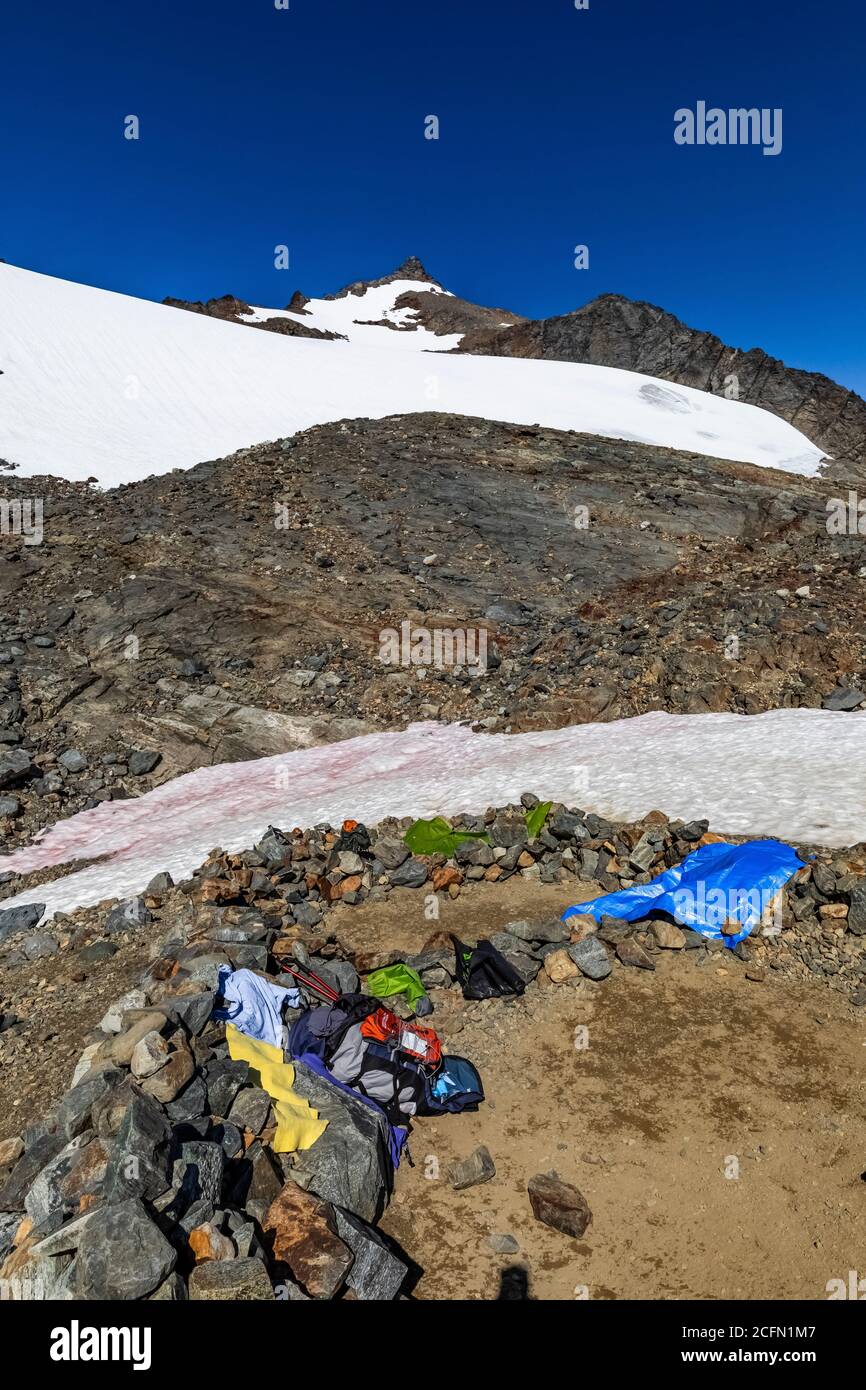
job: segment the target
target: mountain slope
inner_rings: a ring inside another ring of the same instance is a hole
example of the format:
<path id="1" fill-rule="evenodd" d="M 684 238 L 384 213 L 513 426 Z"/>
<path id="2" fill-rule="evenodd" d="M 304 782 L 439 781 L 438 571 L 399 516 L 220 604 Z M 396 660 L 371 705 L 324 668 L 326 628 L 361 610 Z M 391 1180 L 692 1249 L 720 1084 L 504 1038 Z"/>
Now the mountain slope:
<path id="1" fill-rule="evenodd" d="M 866 447 L 866 401 L 822 374 L 794 369 L 756 347 L 747 351 L 727 346 L 714 334 L 690 328 L 673 315 L 653 305 L 609 293 L 572 313 L 535 321 L 524 320 L 514 326 L 470 331 L 461 339 L 459 352 L 588 363 L 637 371 L 708 392 L 723 394 L 732 376 L 737 378 L 738 399 L 769 410 L 793 424 L 838 463 L 863 464 Z"/>
<path id="2" fill-rule="evenodd" d="M 421 353 L 242 331 L 238 325 L 0 265 L 0 458 L 19 467 L 23 476 L 45 473 L 112 486 L 220 456 L 256 442 L 286 436 L 313 425 L 343 419 L 434 410 L 593 433 L 810 474 L 817 472 L 823 455 L 805 436 L 766 411 L 638 374 L 589 365 Z M 401 333 L 369 328 L 400 342 Z"/>
<path id="3" fill-rule="evenodd" d="M 866 607 L 861 602 L 862 537 L 826 533 L 826 482 L 644 445 L 449 415 L 429 413 L 318 426 L 293 438 L 109 491 L 43 479 L 44 539 L 40 546 L 11 535 L 0 540 L 0 845 L 21 842 L 49 823 L 100 801 L 128 796 L 201 765 L 256 758 L 422 719 L 467 720 L 487 730 L 519 732 L 647 714 L 758 713 L 776 708 L 866 705 Z M 383 660 L 380 633 L 406 623 L 431 630 L 467 628 L 489 640 L 487 672 L 395 666 Z M 34 483 L 11 474 L 0 485 L 9 499 L 29 496 Z M 152 750 L 160 762 L 143 770 L 130 761 L 130 750 Z M 69 771 L 62 758 L 71 747 L 85 754 L 86 768 Z M 25 749 L 31 762 L 16 774 L 13 763 Z M 577 507 L 587 509 L 586 528 L 574 526 Z"/>

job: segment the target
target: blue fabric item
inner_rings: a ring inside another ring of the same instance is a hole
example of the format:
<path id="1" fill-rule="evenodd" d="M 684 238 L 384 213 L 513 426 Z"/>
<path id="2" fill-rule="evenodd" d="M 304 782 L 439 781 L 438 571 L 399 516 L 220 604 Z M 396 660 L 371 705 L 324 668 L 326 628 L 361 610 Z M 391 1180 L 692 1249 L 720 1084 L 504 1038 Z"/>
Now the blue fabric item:
<path id="1" fill-rule="evenodd" d="M 222 1021 L 230 1022 L 245 1035 L 283 1049 L 283 1027 L 281 1011 L 286 999 L 291 1007 L 299 1007 L 301 1000 L 300 990 L 293 988 L 287 989 L 273 984 L 248 969 L 232 970 L 228 966 L 219 973 L 217 991 L 224 999 L 226 1007 L 214 1010 L 214 1017 Z"/>
<path id="2" fill-rule="evenodd" d="M 433 1095 L 436 1100 L 444 1102 L 466 1092 L 480 1090 L 480 1079 L 474 1066 L 465 1059 L 454 1056 L 444 1056 L 442 1064 L 431 1085 Z"/>
<path id="3" fill-rule="evenodd" d="M 721 939 L 726 947 L 732 948 L 746 937 L 759 923 L 763 912 L 776 894 L 804 863 L 792 848 L 778 840 L 752 840 L 744 844 L 713 843 L 702 846 L 679 865 L 664 872 L 650 883 L 603 896 L 567 909 L 561 919 L 585 913 L 596 917 L 608 916 L 635 922 L 653 913 L 667 913 L 678 922 L 711 938 Z M 732 936 L 723 935 L 721 927 L 727 920 L 742 923 L 743 930 Z"/>
<path id="4" fill-rule="evenodd" d="M 388 1145 L 390 1158 L 395 1171 L 399 1165 L 402 1152 L 408 1137 L 408 1127 L 391 1125 L 382 1109 L 374 1100 L 348 1085 L 337 1080 L 329 1070 L 323 1059 L 313 1052 L 305 1052 L 292 1058 L 302 1063 L 333 1086 L 356 1098 L 379 1114 L 385 1122 L 388 1135 Z"/>

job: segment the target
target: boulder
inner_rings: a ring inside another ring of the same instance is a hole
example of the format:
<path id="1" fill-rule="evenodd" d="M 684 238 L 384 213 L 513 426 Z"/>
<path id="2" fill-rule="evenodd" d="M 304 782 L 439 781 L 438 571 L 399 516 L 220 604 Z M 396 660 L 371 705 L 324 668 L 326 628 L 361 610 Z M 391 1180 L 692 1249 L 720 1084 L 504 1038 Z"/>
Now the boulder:
<path id="1" fill-rule="evenodd" d="M 347 1285 L 360 1301 L 388 1301 L 396 1299 L 408 1271 L 406 1264 L 396 1256 L 376 1229 L 352 1214 L 337 1208 L 335 1214 L 337 1233 L 355 1257 L 346 1279 Z"/>
<path id="2" fill-rule="evenodd" d="M 12 935 L 30 930 L 37 925 L 45 910 L 45 903 L 32 903 L 12 908 L 0 909 L 0 942 Z"/>
<path id="3" fill-rule="evenodd" d="M 295 1281 L 310 1298 L 331 1299 L 343 1285 L 354 1261 L 353 1253 L 338 1235 L 334 1209 L 332 1204 L 288 1181 L 270 1207 L 263 1223 L 265 1234 L 271 1237 L 274 1260 L 288 1267 Z"/>
<path id="4" fill-rule="evenodd" d="M 176 1262 L 177 1254 L 136 1196 L 97 1209 L 81 1234 L 75 1264 L 75 1289 L 78 1297 L 90 1300 L 127 1300 L 143 1298 L 155 1290 L 173 1270 Z"/>
<path id="5" fill-rule="evenodd" d="M 169 1171 L 168 1148 L 171 1135 L 170 1127 L 162 1110 L 155 1100 L 136 1090 L 122 1115 L 105 1178 L 104 1193 L 108 1202 L 139 1195 L 151 1201 L 169 1188 Z"/>
<path id="6" fill-rule="evenodd" d="M 309 1101 L 329 1126 L 311 1148 L 297 1154 L 292 1172 L 297 1183 L 366 1221 L 374 1222 L 385 1208 L 390 1192 L 392 1169 L 388 1155 L 389 1129 L 383 1115 L 356 1096 L 343 1091 L 302 1063 L 295 1061 L 295 1091 Z"/>
<path id="7" fill-rule="evenodd" d="M 592 1219 L 592 1214 L 586 1200 L 577 1188 L 563 1180 L 555 1172 L 533 1176 L 528 1185 L 528 1192 L 534 1216 L 538 1220 L 556 1230 L 577 1239 L 582 1238 Z"/>

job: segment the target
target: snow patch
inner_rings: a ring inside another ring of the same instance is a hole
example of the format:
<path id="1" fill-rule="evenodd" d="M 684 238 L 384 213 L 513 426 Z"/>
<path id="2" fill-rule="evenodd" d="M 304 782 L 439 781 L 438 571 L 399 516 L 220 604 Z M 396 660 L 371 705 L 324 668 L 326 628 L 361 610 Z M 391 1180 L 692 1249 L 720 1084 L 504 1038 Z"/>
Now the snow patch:
<path id="1" fill-rule="evenodd" d="M 517 800 L 527 790 L 616 819 L 638 819 L 655 807 L 681 819 L 707 818 L 715 831 L 753 837 L 770 836 L 816 845 L 841 846 L 866 838 L 866 715 L 803 709 L 775 711 L 758 716 L 647 714 L 633 719 L 515 735 L 480 735 L 461 725 L 415 724 L 401 732 L 384 732 L 264 759 L 197 769 L 134 800 L 105 803 L 53 826 L 33 844 L 0 860 L 3 868 L 20 874 L 106 854 L 109 859 L 3 901 L 2 908 L 44 901 L 48 915 L 140 892 L 155 873 L 168 869 L 176 881 L 189 876 L 216 845 L 233 852 L 252 845 L 271 823 L 286 828 L 354 817 L 372 825 L 386 816 L 424 816 L 471 812 Z"/>

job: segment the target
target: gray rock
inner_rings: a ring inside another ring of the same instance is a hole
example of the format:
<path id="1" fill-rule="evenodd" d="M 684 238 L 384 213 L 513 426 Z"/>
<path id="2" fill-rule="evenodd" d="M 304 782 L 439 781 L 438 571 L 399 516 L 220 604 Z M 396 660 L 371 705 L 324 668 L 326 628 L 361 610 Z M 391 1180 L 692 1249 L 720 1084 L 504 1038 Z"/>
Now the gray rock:
<path id="1" fill-rule="evenodd" d="M 39 1227 L 51 1214 L 67 1205 L 61 1189 L 63 1181 L 68 1177 L 80 1152 L 90 1140 L 91 1133 L 86 1133 L 71 1140 L 40 1172 L 29 1189 L 25 1198 L 24 1206 L 35 1227 Z"/>
<path id="2" fill-rule="evenodd" d="M 505 931 L 493 934 L 490 938 L 491 943 L 517 972 L 526 985 L 536 978 L 541 967 L 541 960 L 530 953 L 527 945 Z"/>
<path id="3" fill-rule="evenodd" d="M 0 796 L 0 818 L 17 816 L 20 811 L 20 802 L 17 797 L 6 795 L 8 796 Z"/>
<path id="4" fill-rule="evenodd" d="M 161 1285 L 174 1268 L 177 1259 L 176 1252 L 150 1217 L 141 1201 L 135 1197 L 96 1209 L 82 1234 L 75 1263 L 75 1289 L 78 1297 L 90 1300 L 131 1300 L 145 1297 Z"/>
<path id="5" fill-rule="evenodd" d="M 353 1095 L 343 1092 L 300 1062 L 295 1062 L 295 1088 L 328 1122 L 327 1129 L 311 1148 L 296 1155 L 292 1176 L 299 1185 L 366 1221 L 375 1221 L 384 1209 L 390 1192 L 391 1168 L 388 1152 L 388 1129 L 385 1118 Z"/>
<path id="6" fill-rule="evenodd" d="M 145 775 L 151 772 L 159 763 L 162 755 L 158 752 L 142 750 L 132 752 L 128 760 L 129 774 L 136 777 Z"/>
<path id="7" fill-rule="evenodd" d="M 360 1301 L 389 1301 L 396 1298 L 409 1269 L 390 1249 L 377 1230 L 351 1213 L 335 1208 L 335 1218 L 338 1235 L 356 1257 L 345 1282 Z"/>
<path id="8" fill-rule="evenodd" d="M 16 748 L 9 751 L 0 752 L 0 789 L 17 784 L 24 780 L 32 770 L 33 766 L 30 755 L 25 750 Z"/>
<path id="9" fill-rule="evenodd" d="M 78 749 L 68 749 L 61 754 L 58 760 L 63 767 L 68 771 L 72 773 L 78 773 L 84 771 L 88 765 L 87 757 Z"/>
<path id="10" fill-rule="evenodd" d="M 566 947 L 568 954 L 583 974 L 592 980 L 602 980 L 612 972 L 612 963 L 604 944 L 595 936 L 589 936 Z"/>
<path id="11" fill-rule="evenodd" d="M 236 1061 L 226 1058 L 209 1063 L 205 1069 L 204 1074 L 207 1087 L 207 1102 L 210 1114 L 221 1117 L 228 1117 L 234 1101 L 242 1086 L 248 1084 L 249 1072 L 249 1064 L 242 1061 Z"/>
<path id="12" fill-rule="evenodd" d="M 60 602 L 52 602 L 46 612 L 45 625 L 51 631 L 57 631 L 68 623 L 74 615 L 74 608 Z"/>
<path id="13" fill-rule="evenodd" d="M 520 1248 L 518 1241 L 510 1234 L 504 1233 L 502 1234 L 491 1234 L 488 1238 L 488 1244 L 495 1253 L 502 1254 L 513 1254 L 518 1252 Z"/>
<path id="14" fill-rule="evenodd" d="M 359 991 L 360 983 L 358 974 L 350 962 L 336 960 L 326 961 L 312 960 L 312 969 L 339 993 L 354 993 Z"/>
<path id="15" fill-rule="evenodd" d="M 857 709 L 866 699 L 866 695 L 855 689 L 844 687 L 840 687 L 832 691 L 822 702 L 822 706 L 825 710 L 838 711 L 851 711 Z"/>
<path id="16" fill-rule="evenodd" d="M 270 1108 L 271 1099 L 267 1092 L 256 1086 L 246 1086 L 239 1091 L 230 1109 L 229 1120 L 241 1130 L 247 1129 L 257 1136 L 265 1126 Z"/>
<path id="17" fill-rule="evenodd" d="M 20 1212 L 0 1213 L 0 1265 L 12 1248 L 13 1240 L 22 1219 Z"/>
<path id="18" fill-rule="evenodd" d="M 222 1261 L 208 1261 L 195 1267 L 189 1277 L 188 1291 L 190 1301 L 216 1300 L 234 1303 L 242 1301 L 269 1301 L 274 1299 L 274 1291 L 264 1263 L 257 1257 Z"/>
<path id="19" fill-rule="evenodd" d="M 849 913 L 847 921 L 848 931 L 858 937 L 866 935 L 866 879 L 862 879 L 855 887 L 850 890 L 849 897 Z"/>
<path id="20" fill-rule="evenodd" d="M 151 1201 L 169 1188 L 169 1162 L 168 1153 L 171 1130 L 161 1107 L 152 1097 L 136 1092 L 126 1109 L 118 1129 L 104 1184 L 104 1193 L 109 1202 L 140 1195 Z"/>
<path id="21" fill-rule="evenodd" d="M 485 615 L 491 621 L 509 626 L 526 626 L 531 620 L 531 613 L 520 603 L 504 599 L 490 605 L 486 610 Z"/>
<path id="22" fill-rule="evenodd" d="M 203 1076 L 196 1074 L 176 1099 L 166 1104 L 165 1111 L 171 1124 L 176 1124 L 187 1121 L 204 1114 L 207 1109 L 207 1088 Z"/>
<path id="23" fill-rule="evenodd" d="M 323 909 L 314 903 L 300 902 L 292 906 L 292 915 L 296 923 L 301 926 L 312 927 L 316 925 L 322 920 Z"/>
<path id="24" fill-rule="evenodd" d="M 123 1082 L 125 1074 L 118 1068 L 111 1065 L 97 1070 L 88 1072 L 78 1084 L 65 1093 L 56 1107 L 55 1114 L 58 1129 L 68 1141 L 92 1126 L 92 1111 L 96 1103 L 111 1090 Z"/>
<path id="25" fill-rule="evenodd" d="M 206 991 L 195 995 L 178 996 L 170 1000 L 170 1015 L 179 1020 L 191 1036 L 197 1036 L 202 1032 L 211 1016 L 215 1000 L 215 991 Z"/>
<path id="26" fill-rule="evenodd" d="M 449 1182 L 454 1190 L 461 1190 L 487 1182 L 495 1176 L 496 1171 L 494 1162 L 486 1146 L 478 1146 L 467 1158 L 452 1163 L 448 1169 Z"/>
<path id="27" fill-rule="evenodd" d="M 411 854 L 408 846 L 401 840 L 387 837 L 383 837 L 375 841 L 373 848 L 374 854 L 386 870 L 393 870 L 399 868 Z"/>
<path id="28" fill-rule="evenodd" d="M 127 931 L 141 927 L 151 921 L 151 914 L 145 904 L 143 896 L 139 895 L 119 904 L 110 911 L 106 920 L 105 929 L 108 933 Z"/>
<path id="29" fill-rule="evenodd" d="M 37 960 L 56 955 L 60 949 L 55 937 L 48 932 L 31 932 L 26 938 L 23 944 L 23 951 L 28 960 Z"/>
<path id="30" fill-rule="evenodd" d="M 390 880 L 393 886 L 416 888 L 420 887 L 427 881 L 428 873 L 427 865 L 421 860 L 413 856 L 405 861 L 396 869 L 389 873 Z"/>
<path id="31" fill-rule="evenodd" d="M 631 851 L 628 860 L 630 867 L 638 873 L 647 872 L 654 861 L 656 856 L 656 848 L 644 835 Z"/>
<path id="32" fill-rule="evenodd" d="M 504 932 L 524 942 L 549 943 L 562 943 L 568 941 L 571 932 L 564 922 L 558 919 L 549 919 L 538 922 L 522 920 L 508 923 L 502 928 Z"/>
<path id="33" fill-rule="evenodd" d="M 83 1234 L 95 1215 L 98 1208 L 94 1208 L 67 1222 L 56 1231 L 48 1235 L 32 1247 L 33 1255 L 52 1256 L 73 1252 L 77 1249 Z"/>
<path id="34" fill-rule="evenodd" d="M 225 1156 L 222 1146 L 218 1143 L 207 1141 L 195 1141 L 182 1144 L 180 1157 L 173 1162 L 172 1185 L 179 1190 L 178 1197 L 179 1208 L 185 1212 L 194 1202 L 205 1202 L 215 1209 L 220 1203 L 225 1165 Z"/>
<path id="35" fill-rule="evenodd" d="M 164 893 L 174 886 L 174 881 L 170 873 L 166 871 L 163 871 L 158 873 L 150 880 L 145 889 L 145 895 L 160 895 Z"/>
<path id="36" fill-rule="evenodd" d="M 587 834 L 582 817 L 574 813 L 560 810 L 549 819 L 547 827 L 551 835 L 555 836 L 558 840 L 566 840 L 587 838 Z"/>
<path id="37" fill-rule="evenodd" d="M 148 1301 L 186 1301 L 188 1296 L 186 1283 L 177 1271 L 173 1271 L 168 1277 L 152 1294 L 148 1295 Z"/>
<path id="38" fill-rule="evenodd" d="M 0 941 L 11 935 L 29 930 L 36 926 L 44 913 L 45 909 L 45 903 L 31 903 L 12 908 L 0 909 Z"/>

